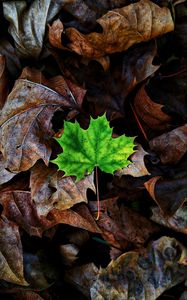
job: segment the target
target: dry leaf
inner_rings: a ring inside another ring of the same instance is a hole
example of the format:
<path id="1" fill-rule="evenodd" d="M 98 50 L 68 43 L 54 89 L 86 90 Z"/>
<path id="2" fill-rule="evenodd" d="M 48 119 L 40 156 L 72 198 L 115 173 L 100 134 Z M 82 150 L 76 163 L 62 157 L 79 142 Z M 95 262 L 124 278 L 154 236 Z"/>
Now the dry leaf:
<path id="1" fill-rule="evenodd" d="M 20 236 L 18 228 L 18 226 L 11 222 L 6 218 L 1 216 L 0 223 L 0 262 L 1 260 L 0 267 L 0 279 L 2 279 L 15 284 L 26 286 L 28 285 L 24 278 L 23 269 L 23 265 L 22 248 Z"/>
<path id="2" fill-rule="evenodd" d="M 15 52 L 15 48 L 9 43 L 10 42 L 4 39 L 1 39 L 0 47 L 0 51 L 1 55 L 3 55 L 6 59 L 6 66 L 9 73 L 16 79 L 19 74 L 21 69 L 21 65 L 20 61 Z"/>
<path id="3" fill-rule="evenodd" d="M 64 27 L 62 21 L 61 23 L 60 19 L 58 19 L 53 22 L 52 26 L 49 25 L 49 41 L 52 46 L 60 49 L 64 49 L 63 45 L 62 47 L 61 37 L 63 30 L 64 32 Z"/>
<path id="4" fill-rule="evenodd" d="M 106 299 L 117 300 L 123 299 L 124 300 L 136 299 L 141 300 L 154 300 L 167 289 L 183 281 L 186 277 L 187 268 L 186 261 L 187 250 L 179 242 L 172 238 L 163 237 L 153 243 L 147 250 L 147 252 L 143 255 L 136 252 L 128 252 L 123 254 L 116 260 L 108 265 L 106 269 L 101 269 L 97 279 L 90 289 L 91 299 L 97 299 L 102 300 Z"/>
<path id="5" fill-rule="evenodd" d="M 6 60 L 4 56 L 0 55 L 0 109 L 2 108 L 6 100 L 8 93 L 8 79 L 6 69 Z"/>
<path id="6" fill-rule="evenodd" d="M 138 144 L 136 152 L 130 157 L 130 159 L 132 162 L 132 164 L 131 164 L 125 168 L 116 172 L 115 175 L 119 176 L 126 175 L 130 175 L 134 177 L 139 177 L 143 176 L 150 175 L 145 165 L 144 160 L 145 155 L 149 155 L 142 147 L 140 144 Z"/>
<path id="7" fill-rule="evenodd" d="M 1 153 L 0 154 L 0 185 L 1 185 L 7 182 L 13 178 L 16 174 L 17 173 L 13 173 L 11 172 L 7 169 L 6 168 L 6 162 L 3 157 Z"/>
<path id="8" fill-rule="evenodd" d="M 161 210 L 160 211 L 159 207 L 152 207 L 151 209 L 153 214 L 150 219 L 157 223 L 166 227 L 173 229 L 173 230 L 187 234 L 187 206 L 185 205 L 184 205 L 177 210 L 173 216 L 169 217 L 165 216 Z"/>
<path id="9" fill-rule="evenodd" d="M 85 35 L 80 33 L 74 28 L 69 28 L 65 30 L 65 33 L 70 42 L 68 45 L 69 48 L 77 53 L 86 57 L 95 58 L 109 54 L 126 50 L 134 44 L 144 41 L 144 42 L 150 40 L 150 39 L 173 30 L 174 26 L 169 9 L 165 7 L 161 8 L 149 0 L 142 0 L 119 9 L 115 9 L 110 11 L 99 19 L 96 21 L 102 26 L 103 32 L 101 33 L 96 33 L 96 32 Z"/>
<path id="10" fill-rule="evenodd" d="M 95 193 L 94 178 L 94 174 L 87 176 L 82 180 L 76 183 L 75 178 L 69 177 L 63 177 L 63 172 L 57 172 L 56 170 L 47 168 L 44 164 L 40 163 L 34 166 L 31 172 L 30 185 L 32 198 L 35 203 L 37 208 L 37 212 L 39 216 L 46 216 L 51 209 L 55 208 L 60 210 L 64 210 L 68 209 L 74 205 L 81 202 L 87 202 L 87 189 L 92 189 Z"/>
<path id="11" fill-rule="evenodd" d="M 175 164 L 179 162 L 179 161 L 184 155 L 187 151 L 187 124 L 184 125 L 179 127 L 171 131 L 164 133 L 160 136 L 156 137 L 149 142 L 151 150 L 155 151 L 159 156 L 163 164 L 167 164 L 167 163 L 171 164 Z"/>
<path id="12" fill-rule="evenodd" d="M 170 125 L 169 122 L 171 121 L 171 117 L 166 114 L 162 111 L 163 105 L 157 103 L 152 101 L 147 94 L 145 90 L 145 86 L 143 85 L 139 90 L 135 97 L 134 104 L 135 110 L 138 116 L 144 121 L 146 125 L 152 129 L 157 130 L 164 130 L 168 129 Z"/>
<path id="13" fill-rule="evenodd" d="M 25 80 L 20 79 L 16 83 L 11 93 L 10 93 L 1 113 L 0 128 L 0 134 L 1 138 L 0 143 L 0 149 L 6 162 L 6 167 L 8 167 L 11 172 L 18 172 L 27 170 L 33 166 L 37 160 L 42 159 L 47 166 L 51 153 L 50 138 L 54 134 L 52 130 L 51 118 L 56 110 L 66 108 L 79 108 L 72 98 L 65 99 L 65 98 L 56 92 L 42 85 Z"/>
<path id="14" fill-rule="evenodd" d="M 48 22 L 54 17 L 61 7 L 61 1 L 54 2 L 50 0 L 34 0 L 28 9 L 26 1 L 9 1 L 3 2 L 3 9 L 5 17 L 10 23 L 9 31 L 13 38 L 17 52 L 21 58 L 27 58 L 32 58 L 30 57 L 38 58 L 42 50 L 46 24 Z"/>
<path id="15" fill-rule="evenodd" d="M 187 184 L 187 179 L 186 177 L 166 179 L 159 176 L 157 176 L 152 178 L 146 182 L 144 184 L 147 190 L 151 196 L 153 198 L 160 208 L 165 216 L 173 216 L 178 209 L 182 206 L 187 199 L 187 192 L 186 188 Z"/>

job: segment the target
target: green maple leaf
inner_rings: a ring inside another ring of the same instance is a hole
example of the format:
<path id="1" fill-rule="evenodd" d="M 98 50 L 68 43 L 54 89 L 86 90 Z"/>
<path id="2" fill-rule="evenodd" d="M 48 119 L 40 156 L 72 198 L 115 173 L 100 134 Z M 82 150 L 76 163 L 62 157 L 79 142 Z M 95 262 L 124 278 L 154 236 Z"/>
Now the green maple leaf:
<path id="1" fill-rule="evenodd" d="M 78 122 L 73 123 L 65 121 L 64 126 L 64 132 L 61 137 L 56 139 L 63 149 L 63 153 L 59 154 L 55 160 L 51 161 L 58 165 L 59 169 L 64 171 L 66 176 L 76 176 L 78 181 L 83 178 L 86 174 L 90 174 L 96 166 L 100 168 L 104 172 L 113 174 L 115 171 L 127 166 L 131 163 L 127 158 L 134 152 L 134 137 L 126 137 L 125 135 L 115 138 L 112 137 L 112 128 L 110 127 L 105 115 L 104 115 L 95 119 L 91 118 L 90 124 L 87 130 L 81 128 Z"/>

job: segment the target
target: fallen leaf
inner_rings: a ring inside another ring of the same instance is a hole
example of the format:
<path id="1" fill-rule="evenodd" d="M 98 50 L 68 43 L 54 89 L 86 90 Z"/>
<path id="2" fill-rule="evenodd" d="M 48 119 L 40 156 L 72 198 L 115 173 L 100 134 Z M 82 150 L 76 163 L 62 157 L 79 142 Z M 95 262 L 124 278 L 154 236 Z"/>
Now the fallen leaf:
<path id="1" fill-rule="evenodd" d="M 174 26 L 169 9 L 165 7 L 161 8 L 152 2 L 147 0 L 143 0 L 129 5 L 122 8 L 116 9 L 110 11 L 99 19 L 97 21 L 101 26 L 103 30 L 101 34 L 96 32 L 85 35 L 80 33 L 74 28 L 69 28 L 65 30 L 65 34 L 70 41 L 68 45 L 69 48 L 77 53 L 86 57 L 95 58 L 109 54 L 126 50 L 134 44 L 144 41 L 144 42 L 150 40 L 150 39 L 173 30 Z"/>
<path id="2" fill-rule="evenodd" d="M 75 245 L 73 244 L 64 244 L 66 245 L 61 245 L 60 248 L 60 253 L 62 257 L 63 263 L 68 266 L 72 266 L 78 258 L 78 254 L 80 249 Z"/>
<path id="3" fill-rule="evenodd" d="M 173 216 L 169 217 L 165 216 L 163 213 L 159 208 L 160 207 L 153 207 L 151 208 L 152 212 L 151 220 L 152 220 L 157 223 L 166 227 L 173 229 L 173 230 L 187 234 L 187 206 L 185 205 L 184 205 L 178 209 Z"/>
<path id="4" fill-rule="evenodd" d="M 8 79 L 6 69 L 6 60 L 4 56 L 0 55 L 0 108 L 2 108 L 6 100 L 8 93 Z"/>
<path id="5" fill-rule="evenodd" d="M 171 131 L 164 133 L 163 134 L 152 139 L 149 143 L 151 150 L 155 151 L 159 156 L 163 164 L 177 164 L 187 151 L 187 124 L 184 125 L 176 128 Z"/>
<path id="6" fill-rule="evenodd" d="M 87 189 L 92 189 L 95 193 L 94 179 L 94 175 L 93 173 L 77 183 L 75 182 L 75 178 L 69 177 L 63 177 L 63 174 L 60 172 L 55 171 L 57 170 L 47 168 L 44 164 L 41 163 L 34 166 L 31 172 L 30 185 L 32 198 L 35 203 L 37 208 L 37 212 L 39 216 L 46 216 L 51 209 L 55 208 L 61 210 L 65 210 L 70 208 L 74 205 L 81 202 L 87 202 Z"/>
<path id="7" fill-rule="evenodd" d="M 115 198 L 105 200 L 101 201 L 100 205 L 101 215 L 97 223 L 101 230 L 103 236 L 107 241 L 110 245 L 118 248 L 123 249 L 127 247 L 127 241 L 134 244 L 137 248 L 138 247 L 146 242 L 145 241 L 149 239 L 150 235 L 158 231 L 158 227 L 151 222 L 143 216 L 139 214 L 131 209 L 123 205 L 122 204 L 120 208 L 117 203 L 117 199 Z M 92 212 L 95 213 L 97 209 L 97 205 L 93 201 L 89 204 Z"/>
<path id="8" fill-rule="evenodd" d="M 15 52 L 15 48 L 11 45 L 9 41 L 5 39 L 1 39 L 0 47 L 0 51 L 1 55 L 3 55 L 6 59 L 6 66 L 8 71 L 11 75 L 13 78 L 17 78 L 17 77 L 19 74 L 21 69 L 21 65 L 20 61 Z"/>
<path id="9" fill-rule="evenodd" d="M 1 153 L 0 154 L 0 185 L 1 185 L 7 182 L 13 178 L 16 174 L 17 173 L 13 173 L 11 172 L 7 169 L 6 168 L 6 162 L 3 157 Z"/>
<path id="10" fill-rule="evenodd" d="M 92 285 L 90 289 L 91 299 L 110 299 L 121 300 L 119 299 L 129 300 L 133 298 L 141 300 L 152 300 L 156 299 L 167 289 L 183 281 L 186 277 L 187 268 L 186 261 L 187 250 L 179 242 L 173 238 L 163 237 L 158 240 L 153 242 L 144 254 L 140 254 L 137 252 L 127 252 L 120 256 L 117 260 L 113 261 L 104 269 L 100 269 L 96 280 Z"/>
<path id="11" fill-rule="evenodd" d="M 145 86 L 143 85 L 139 90 L 136 95 L 135 97 L 134 104 L 135 110 L 140 119 L 144 121 L 146 125 L 152 129 L 156 130 L 164 130 L 168 129 L 170 125 L 169 122 L 171 121 L 171 117 L 162 111 L 163 105 L 153 102 L 147 94 L 145 90 Z"/>
<path id="12" fill-rule="evenodd" d="M 131 164 L 125 168 L 116 172 L 115 175 L 118 176 L 126 175 L 130 175 L 134 177 L 139 177 L 143 176 L 150 175 L 145 165 L 144 160 L 145 155 L 149 155 L 149 153 L 144 150 L 140 144 L 138 144 L 136 152 L 130 157 L 130 159 L 132 162 L 132 164 Z"/>
<path id="13" fill-rule="evenodd" d="M 0 130 L 1 139 L 0 142 L 0 149 L 6 162 L 6 167 L 13 172 L 18 172 L 27 170 L 33 166 L 37 160 L 42 159 L 47 166 L 51 154 L 50 139 L 54 133 L 52 130 L 51 118 L 56 110 L 66 108 L 79 108 L 72 98 L 67 100 L 62 96 L 54 91 L 42 85 L 25 80 L 20 79 L 16 83 L 5 104 L 1 113 Z"/>
<path id="14" fill-rule="evenodd" d="M 16 289 L 16 290 L 9 293 L 7 294 L 10 294 L 13 298 L 11 299 L 16 300 L 43 300 L 45 299 L 41 297 L 38 293 L 24 289 L 25 290 L 21 289 Z"/>
<path id="15" fill-rule="evenodd" d="M 20 236 L 18 228 L 18 226 L 11 222 L 6 218 L 5 217 L 1 217 L 0 222 L 0 258 L 1 262 L 0 267 L 0 279 L 2 279 L 15 284 L 26 286 L 28 285 L 24 278 L 23 269 L 23 265 L 22 248 Z"/>
<path id="16" fill-rule="evenodd" d="M 64 26 L 62 22 L 61 23 L 60 19 L 56 19 L 58 20 L 55 20 L 51 26 L 49 24 L 49 41 L 52 46 L 60 49 L 64 49 L 65 47 L 62 46 L 61 37 L 62 34 L 64 30 Z"/>
<path id="17" fill-rule="evenodd" d="M 183 204 L 187 199 L 187 178 L 185 177 L 174 178 L 170 179 L 162 178 L 159 176 L 157 176 L 152 178 L 144 184 L 151 196 L 156 202 L 166 217 L 167 216 L 173 216 L 175 213 Z"/>
<path id="18" fill-rule="evenodd" d="M 26 1 L 11 1 L 3 2 L 3 9 L 5 18 L 10 22 L 9 31 L 13 38 L 15 44 L 16 50 L 20 57 L 25 58 L 32 58 L 30 57 L 38 58 L 42 50 L 43 46 L 43 41 L 45 33 L 46 23 L 50 21 L 57 13 L 61 7 L 61 2 L 59 1 L 56 3 L 50 0 L 33 0 L 28 9 Z"/>

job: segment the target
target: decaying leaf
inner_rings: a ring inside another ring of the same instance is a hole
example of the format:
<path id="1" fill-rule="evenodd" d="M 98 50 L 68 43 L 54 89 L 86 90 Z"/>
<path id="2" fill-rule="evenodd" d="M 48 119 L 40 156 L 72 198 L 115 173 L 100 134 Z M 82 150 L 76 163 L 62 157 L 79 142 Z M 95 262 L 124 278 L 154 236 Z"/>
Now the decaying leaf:
<path id="1" fill-rule="evenodd" d="M 7 169 L 6 168 L 6 162 L 3 157 L 1 153 L 0 154 L 0 185 L 5 183 L 12 179 L 16 174 L 17 173 L 13 173 L 11 172 Z"/>
<path id="2" fill-rule="evenodd" d="M 147 126 L 157 131 L 160 130 L 164 130 L 168 129 L 170 125 L 171 117 L 162 111 L 163 105 L 157 103 L 152 101 L 147 94 L 145 90 L 145 86 L 142 86 L 139 90 L 135 97 L 134 104 L 135 110 L 138 116 L 144 121 Z"/>
<path id="3" fill-rule="evenodd" d="M 115 175 L 119 176 L 126 175 L 130 175 L 134 177 L 139 177 L 143 176 L 150 175 L 145 165 L 144 160 L 145 155 L 146 155 L 150 154 L 144 150 L 140 144 L 139 144 L 136 151 L 130 158 L 132 162 L 132 164 L 131 164 L 125 168 L 116 172 Z"/>
<path id="4" fill-rule="evenodd" d="M 100 300 L 105 299 L 118 300 L 122 299 L 129 300 L 133 298 L 141 300 L 154 300 L 167 289 L 181 282 L 186 278 L 187 270 L 186 259 L 187 251 L 175 238 L 163 237 L 152 243 L 145 254 L 140 254 L 136 252 L 128 252 L 123 254 L 116 260 L 111 262 L 106 269 L 100 269 L 98 275 L 97 279 L 90 289 L 91 298 Z"/>
<path id="5" fill-rule="evenodd" d="M 171 287 L 176 285 L 181 282 L 186 278 L 187 270 L 186 258 L 187 252 L 186 248 L 181 245 L 176 239 L 164 236 L 150 244 L 147 249 L 142 249 L 142 251 L 138 252 L 133 251 L 124 253 L 114 261 L 111 261 L 109 265 L 105 268 L 96 269 L 95 265 L 89 264 L 80 267 L 76 267 L 67 272 L 67 279 L 78 287 L 87 297 L 91 296 L 91 299 L 106 300 L 104 299 L 117 300 L 128 300 L 132 299 L 145 300 L 156 300 L 163 292 Z"/>
<path id="6" fill-rule="evenodd" d="M 20 236 L 18 228 L 18 226 L 8 220 L 8 219 L 4 217 L 0 219 L 0 253 L 0 279 L 16 284 L 26 286 L 28 285 L 24 278 L 23 269 L 23 265 L 22 248 Z"/>
<path id="7" fill-rule="evenodd" d="M 27 58 L 32 58 L 30 57 L 38 58 L 42 50 L 43 46 L 43 42 L 45 31 L 46 26 L 46 22 L 49 22 L 56 14 L 60 10 L 61 6 L 60 0 L 56 2 L 49 0 L 34 0 L 28 9 L 26 1 L 9 1 L 3 2 L 4 15 L 10 23 L 9 31 L 13 38 L 15 43 L 16 50 L 20 57 Z"/>
<path id="8" fill-rule="evenodd" d="M 0 128 L 0 134 L 1 138 L 0 143 L 0 149 L 6 162 L 6 167 L 8 167 L 10 171 L 15 172 L 25 171 L 32 167 L 38 159 L 43 159 L 43 160 L 47 166 L 51 154 L 50 139 L 53 135 L 51 119 L 56 110 L 66 108 L 78 108 L 77 104 L 72 98 L 68 98 L 68 100 L 56 92 L 42 85 L 25 80 L 20 79 L 16 83 L 11 93 L 10 93 L 1 113 Z"/>
<path id="9" fill-rule="evenodd" d="M 15 49 L 8 40 L 4 39 L 1 39 L 0 47 L 0 51 L 1 55 L 3 55 L 6 59 L 6 64 L 8 72 L 15 78 L 19 75 L 21 68 L 21 66 L 19 58 L 16 56 Z"/>
<path id="10" fill-rule="evenodd" d="M 58 19 L 53 22 L 52 26 L 49 25 L 49 41 L 52 46 L 60 49 L 61 49 L 65 48 L 62 46 L 61 39 L 62 32 L 64 31 L 64 27 L 62 21 L 61 23 L 60 19 Z"/>
<path id="11" fill-rule="evenodd" d="M 144 184 L 151 196 L 155 201 L 158 205 L 164 214 L 166 216 L 170 216 L 174 215 L 176 211 L 180 208 L 187 199 L 187 178 L 185 177 L 169 179 L 162 178 L 159 176 L 157 176 L 152 178 L 146 182 Z"/>
<path id="12" fill-rule="evenodd" d="M 101 211 L 101 215 L 97 223 L 101 230 L 104 239 L 112 246 L 116 247 L 120 249 L 125 249 L 128 244 L 131 243 L 138 247 L 146 242 L 151 235 L 152 234 L 158 231 L 158 227 L 151 222 L 143 216 L 139 214 L 131 209 L 122 205 L 119 207 L 118 203 L 116 198 L 113 198 L 101 201 L 100 207 Z M 91 202 L 89 205 L 93 214 L 97 210 L 97 206 L 95 202 Z"/>
<path id="13" fill-rule="evenodd" d="M 0 55 L 0 109 L 2 108 L 5 102 L 6 98 L 8 94 L 8 79 L 6 69 L 6 60 L 4 56 Z"/>
<path id="14" fill-rule="evenodd" d="M 82 179 L 86 174 L 91 174 L 91 173 L 96 165 L 104 172 L 113 174 L 114 171 L 126 166 L 132 163 L 127 159 L 134 151 L 134 137 L 127 137 L 124 135 L 114 139 L 112 137 L 112 129 L 110 127 L 105 115 L 93 120 L 91 117 L 89 128 L 85 130 L 81 128 L 78 122 L 74 124 L 65 121 L 64 128 L 64 133 L 57 141 L 63 149 L 63 153 L 59 154 L 57 158 L 52 162 L 58 165 L 59 169 L 64 171 L 66 176 L 76 176 L 78 180 Z"/>
<path id="15" fill-rule="evenodd" d="M 156 152 L 160 157 L 162 163 L 167 164 L 165 163 L 176 164 L 180 160 L 187 151 L 187 124 L 184 125 L 172 130 L 157 137 L 156 137 L 150 141 L 150 148 Z"/>
<path id="16" fill-rule="evenodd" d="M 134 44 L 144 41 L 144 42 L 167 32 L 172 31 L 174 27 L 171 15 L 169 9 L 165 7 L 161 8 L 149 0 L 142 0 L 140 1 L 129 5 L 122 8 L 111 10 L 99 19 L 96 21 L 102 26 L 103 32 L 99 33 L 94 32 L 86 35 L 80 33 L 74 28 L 69 28 L 65 30 L 65 33 L 70 42 L 69 41 L 68 47 L 77 53 L 86 57 L 95 58 L 109 54 L 126 50 Z"/>
<path id="17" fill-rule="evenodd" d="M 176 231 L 181 232 L 187 234 L 187 206 L 185 205 L 184 205 L 178 209 L 173 216 L 169 217 L 165 216 L 159 207 L 153 207 L 152 210 L 153 215 L 151 216 L 151 220 L 152 220 L 157 223 L 166 227 L 168 227 Z"/>
<path id="18" fill-rule="evenodd" d="M 95 193 L 94 179 L 94 175 L 93 173 L 77 183 L 75 182 L 75 178 L 69 177 L 63 177 L 63 173 L 55 171 L 57 170 L 47 168 L 44 164 L 40 163 L 35 165 L 32 170 L 31 173 L 30 183 L 32 199 L 33 199 L 35 203 L 37 208 L 37 212 L 39 216 L 45 216 L 54 208 L 61 210 L 65 210 L 70 208 L 74 205 L 81 202 L 87 202 L 87 189 L 92 189 Z"/>

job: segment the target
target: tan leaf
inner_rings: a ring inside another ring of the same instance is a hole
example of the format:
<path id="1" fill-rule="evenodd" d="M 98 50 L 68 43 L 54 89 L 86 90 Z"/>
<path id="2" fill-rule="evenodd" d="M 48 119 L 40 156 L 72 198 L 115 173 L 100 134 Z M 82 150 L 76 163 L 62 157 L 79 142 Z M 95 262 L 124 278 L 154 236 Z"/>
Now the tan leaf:
<path id="1" fill-rule="evenodd" d="M 166 227 L 173 229 L 173 230 L 187 234 L 187 206 L 185 205 L 181 207 L 180 207 L 173 216 L 169 217 L 165 216 L 162 211 L 159 207 L 152 207 L 151 209 L 153 214 L 150 219 L 157 223 Z"/>
<path id="2" fill-rule="evenodd" d="M 5 18 L 10 22 L 9 32 L 13 37 L 16 49 L 19 55 L 24 58 L 29 58 L 31 57 L 38 58 L 42 50 L 45 31 L 46 26 L 46 22 L 52 19 L 61 8 L 61 2 L 59 1 L 56 3 L 50 0 L 33 0 L 28 9 L 27 1 L 9 1 L 3 2 L 3 9 Z"/>
<path id="3" fill-rule="evenodd" d="M 135 97 L 134 104 L 135 110 L 137 114 L 147 125 L 149 127 L 155 130 L 164 130 L 169 128 L 169 122 L 171 121 L 171 117 L 164 113 L 162 110 L 163 105 L 154 102 L 150 99 L 145 90 L 145 86 L 143 85 L 139 90 Z"/>
<path id="4" fill-rule="evenodd" d="M 5 104 L 1 113 L 0 126 L 0 134 L 1 138 L 0 143 L 0 149 L 6 162 L 6 167 L 8 167 L 11 172 L 18 172 L 27 170 L 33 166 L 37 160 L 42 159 L 47 165 L 51 154 L 50 139 L 53 135 L 51 119 L 55 111 L 61 108 L 79 108 L 72 98 L 66 98 L 54 91 L 42 85 L 25 80 L 20 79 L 16 83 Z"/>
<path id="5" fill-rule="evenodd" d="M 63 172 L 57 172 L 56 170 L 47 168 L 44 164 L 40 163 L 34 166 L 31 172 L 30 185 L 32 198 L 36 205 L 37 211 L 39 216 L 46 216 L 51 209 L 55 208 L 60 210 L 64 210 L 68 209 L 74 205 L 81 202 L 87 202 L 87 189 L 92 189 L 95 193 L 94 177 L 93 173 L 82 180 L 76 183 L 75 178 L 69 177 L 63 177 Z"/>
<path id="6" fill-rule="evenodd" d="M 117 300 L 128 300 L 132 299 L 145 300 L 155 300 L 166 290 L 174 286 L 183 281 L 186 277 L 187 267 L 186 263 L 187 251 L 175 238 L 163 237 L 152 243 L 145 253 L 129 252 L 125 253 L 108 265 L 106 269 L 100 269 L 96 280 L 91 287 L 90 291 L 91 295 L 91 299 L 106 300 L 104 299 Z"/>
<path id="7" fill-rule="evenodd" d="M 130 160 L 133 162 L 128 167 L 124 168 L 123 169 L 116 172 L 115 175 L 119 176 L 126 175 L 130 175 L 134 177 L 139 177 L 143 176 L 150 175 L 145 165 L 144 160 L 145 155 L 146 155 L 150 154 L 148 153 L 144 150 L 140 144 L 139 144 L 136 151 L 130 158 Z"/>
<path id="8" fill-rule="evenodd" d="M 2 108 L 6 100 L 8 93 L 8 78 L 6 70 L 6 60 L 4 56 L 0 55 L 0 109 Z"/>
<path id="9" fill-rule="evenodd" d="M 132 45 L 143 41 L 147 41 L 155 37 L 173 30 L 174 26 L 169 9 L 165 7 L 161 8 L 149 0 L 143 0 L 129 5 L 122 8 L 111 10 L 96 21 L 102 26 L 103 32 L 99 33 L 94 32 L 86 35 L 80 33 L 74 28 L 69 28 L 65 30 L 65 34 L 70 41 L 68 47 L 77 53 L 86 57 L 95 58 L 109 54 L 126 50 Z"/>
<path id="10" fill-rule="evenodd" d="M 23 269 L 23 265 L 22 248 L 21 241 L 18 229 L 18 226 L 8 220 L 4 217 L 0 219 L 0 262 L 1 260 L 0 267 L 0 279 L 16 284 L 26 286 L 28 285 L 24 278 Z"/>
<path id="11" fill-rule="evenodd" d="M 65 47 L 62 46 L 61 37 L 63 30 L 64 32 L 64 27 L 62 21 L 61 23 L 60 19 L 58 19 L 53 22 L 52 26 L 49 25 L 49 41 L 52 46 L 60 49 L 64 49 Z"/>
<path id="12" fill-rule="evenodd" d="M 187 124 L 184 125 L 172 130 L 152 139 L 149 143 L 150 144 L 150 148 L 158 154 L 163 164 L 168 164 L 166 163 L 175 164 L 179 162 L 179 161 L 187 151 Z"/>

